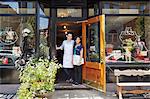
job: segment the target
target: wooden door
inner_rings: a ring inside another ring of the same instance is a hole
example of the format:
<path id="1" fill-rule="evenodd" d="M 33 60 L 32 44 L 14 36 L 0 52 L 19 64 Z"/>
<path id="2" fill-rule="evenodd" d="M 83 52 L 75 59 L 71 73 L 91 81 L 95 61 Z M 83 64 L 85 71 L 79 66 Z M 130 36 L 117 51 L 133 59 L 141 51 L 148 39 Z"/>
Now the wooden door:
<path id="1" fill-rule="evenodd" d="M 103 15 L 99 16 L 97 16 L 89 19 L 86 21 L 82 23 L 82 41 L 84 49 L 84 54 L 85 64 L 83 66 L 83 82 L 84 82 L 90 86 L 99 90 L 100 90 L 105 93 L 106 91 L 106 78 L 105 61 L 105 16 Z"/>

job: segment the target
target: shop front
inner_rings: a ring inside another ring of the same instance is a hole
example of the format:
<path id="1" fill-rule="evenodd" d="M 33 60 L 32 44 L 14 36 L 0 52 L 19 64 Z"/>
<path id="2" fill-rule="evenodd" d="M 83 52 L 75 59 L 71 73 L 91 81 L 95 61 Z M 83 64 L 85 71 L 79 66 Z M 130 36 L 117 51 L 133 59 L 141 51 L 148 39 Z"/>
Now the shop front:
<path id="1" fill-rule="evenodd" d="M 40 0 L 42 1 L 1 1 L 0 4 L 0 64 L 1 82 L 5 81 L 9 83 L 11 77 L 13 79 L 18 79 L 17 74 L 15 70 L 14 64 L 17 59 L 21 57 L 26 60 L 30 57 L 34 55 L 40 56 L 44 56 L 48 58 L 55 57 L 61 58 L 56 53 L 55 45 L 63 40 L 65 36 L 65 33 L 75 30 L 78 33 L 73 33 L 76 35 L 82 35 L 82 41 L 84 48 L 84 53 L 85 63 L 83 66 L 83 81 L 94 88 L 98 89 L 106 93 L 106 84 L 110 82 L 115 82 L 114 79 L 113 71 L 115 68 L 122 69 L 132 68 L 149 69 L 150 61 L 149 55 L 150 45 L 150 40 L 149 42 L 150 34 L 150 2 L 146 0 L 142 1 L 138 0 L 129 1 L 123 0 L 119 1 L 119 0 L 114 1 L 114 0 L 103 1 L 83 0 L 84 1 L 76 0 L 72 0 L 64 2 L 55 0 L 47 1 Z M 44 46 L 44 50 L 39 48 Z M 9 71 L 9 73 L 13 75 L 7 75 Z"/>

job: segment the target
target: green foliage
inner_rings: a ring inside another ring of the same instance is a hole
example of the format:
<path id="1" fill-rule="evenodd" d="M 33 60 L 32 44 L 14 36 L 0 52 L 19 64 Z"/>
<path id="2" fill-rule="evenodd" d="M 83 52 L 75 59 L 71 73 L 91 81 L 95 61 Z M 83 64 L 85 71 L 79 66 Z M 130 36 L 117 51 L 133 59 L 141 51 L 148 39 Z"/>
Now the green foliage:
<path id="1" fill-rule="evenodd" d="M 43 44 L 40 44 L 40 56 L 46 58 L 49 56 L 49 47 Z"/>
<path id="2" fill-rule="evenodd" d="M 137 32 L 138 36 L 139 36 L 143 37 L 144 35 L 145 30 L 144 32 L 145 29 L 145 25 L 144 27 L 145 24 L 144 21 L 144 17 L 142 16 L 139 17 L 138 16 L 135 22 L 135 31 Z"/>
<path id="3" fill-rule="evenodd" d="M 25 68 L 21 71 L 20 72 L 19 79 L 20 77 L 21 84 L 19 90 L 18 89 L 17 94 L 19 98 L 20 99 L 33 99 L 36 95 L 37 94 L 42 94 L 52 92 L 54 91 L 54 85 L 56 84 L 54 84 L 57 71 L 61 66 L 61 64 L 58 64 L 57 61 L 53 60 L 49 61 L 48 59 L 44 59 L 40 58 L 41 59 L 32 59 L 27 63 Z"/>

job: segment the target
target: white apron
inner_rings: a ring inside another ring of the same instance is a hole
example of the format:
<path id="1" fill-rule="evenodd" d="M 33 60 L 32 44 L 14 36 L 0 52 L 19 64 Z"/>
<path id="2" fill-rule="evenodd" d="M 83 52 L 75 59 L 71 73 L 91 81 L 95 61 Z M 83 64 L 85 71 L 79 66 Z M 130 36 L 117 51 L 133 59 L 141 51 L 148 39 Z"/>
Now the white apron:
<path id="1" fill-rule="evenodd" d="M 66 40 L 64 41 L 62 46 L 64 50 L 63 61 L 63 68 L 73 68 L 73 61 L 72 63 L 73 57 L 73 49 L 74 41 L 73 40 L 69 41 Z"/>

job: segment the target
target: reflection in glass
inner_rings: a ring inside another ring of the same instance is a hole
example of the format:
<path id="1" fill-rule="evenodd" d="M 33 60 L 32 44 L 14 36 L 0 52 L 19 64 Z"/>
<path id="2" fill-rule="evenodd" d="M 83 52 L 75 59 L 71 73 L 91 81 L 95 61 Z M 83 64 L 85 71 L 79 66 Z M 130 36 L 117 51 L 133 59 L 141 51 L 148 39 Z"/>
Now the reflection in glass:
<path id="1" fill-rule="evenodd" d="M 50 9 L 48 8 L 41 9 L 40 7 L 40 15 L 46 16 L 50 16 Z"/>
<path id="2" fill-rule="evenodd" d="M 76 8 L 61 8 L 57 9 L 57 17 L 82 17 L 82 9 Z"/>
<path id="3" fill-rule="evenodd" d="M 20 57 L 24 58 L 25 60 L 29 59 L 27 58 L 33 55 L 31 54 L 34 54 L 35 46 L 35 17 L 31 16 L 30 17 L 26 16 L 0 16 L 0 65 L 14 65 L 15 60 Z"/>
<path id="4" fill-rule="evenodd" d="M 49 24 L 49 19 L 47 18 L 40 18 L 40 56 L 43 56 L 49 58 L 49 53 L 48 40 L 48 24 L 49 26 L 48 22 Z"/>
<path id="5" fill-rule="evenodd" d="M 24 2 L 26 1 L 22 2 L 21 1 L 19 2 L 0 2 L 0 14 L 35 14 L 35 2 Z"/>
<path id="6" fill-rule="evenodd" d="M 99 60 L 99 24 L 97 23 L 93 23 L 95 24 L 89 24 L 88 27 L 87 42 L 87 61 L 93 61 L 98 62 Z"/>
<path id="7" fill-rule="evenodd" d="M 131 1 L 127 2 L 119 1 L 121 2 L 117 1 L 119 2 L 113 1 L 103 1 L 102 4 L 102 13 L 105 14 L 141 14 L 145 13 L 146 14 L 150 14 L 150 9 L 149 5 L 150 7 L 150 2 L 148 1 Z"/>
<path id="8" fill-rule="evenodd" d="M 88 11 L 89 16 L 88 14 L 89 18 L 90 16 L 94 16 L 94 8 L 89 8 Z"/>

